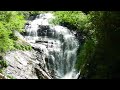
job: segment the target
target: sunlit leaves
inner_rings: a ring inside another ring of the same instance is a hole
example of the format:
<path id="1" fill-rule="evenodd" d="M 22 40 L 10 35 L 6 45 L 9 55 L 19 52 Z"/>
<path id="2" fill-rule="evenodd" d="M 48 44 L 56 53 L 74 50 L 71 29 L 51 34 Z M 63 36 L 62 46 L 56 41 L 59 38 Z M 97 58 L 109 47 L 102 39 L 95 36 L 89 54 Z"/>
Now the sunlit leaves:
<path id="1" fill-rule="evenodd" d="M 54 11 L 54 15 L 57 17 L 52 21 L 54 24 L 58 24 L 65 23 L 70 24 L 67 26 L 73 27 L 71 26 L 75 27 L 75 29 L 79 30 L 83 30 L 85 26 L 85 25 L 88 20 L 86 15 L 80 11 L 56 11 L 55 13 Z"/>
<path id="2" fill-rule="evenodd" d="M 25 21 L 23 15 L 19 15 L 21 14 L 16 11 L 0 11 L 0 52 L 7 52 L 5 51 L 10 50 L 14 48 L 14 39 L 13 38 L 15 37 L 10 37 L 11 34 L 13 34 L 13 30 L 22 31 L 24 26 Z"/>

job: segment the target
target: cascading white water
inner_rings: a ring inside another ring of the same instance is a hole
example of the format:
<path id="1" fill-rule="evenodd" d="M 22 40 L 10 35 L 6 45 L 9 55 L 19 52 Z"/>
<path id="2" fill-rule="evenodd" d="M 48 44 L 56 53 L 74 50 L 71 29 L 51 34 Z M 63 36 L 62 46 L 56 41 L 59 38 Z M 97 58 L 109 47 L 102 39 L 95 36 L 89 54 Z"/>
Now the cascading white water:
<path id="1" fill-rule="evenodd" d="M 28 41 L 32 46 L 42 49 L 45 54 L 45 61 L 46 65 L 45 67 L 53 77 L 53 78 L 69 79 L 73 79 L 77 78 L 78 74 L 74 68 L 74 67 L 76 60 L 76 52 L 79 46 L 79 44 L 76 38 L 72 32 L 71 34 L 71 31 L 65 27 L 57 25 L 58 26 L 56 26 L 49 24 L 49 20 L 53 18 L 55 18 L 51 13 L 47 13 L 45 14 L 41 14 L 36 16 L 35 20 L 29 21 L 29 25 L 26 25 L 25 30 L 26 28 L 27 35 L 25 37 L 26 41 Z"/>

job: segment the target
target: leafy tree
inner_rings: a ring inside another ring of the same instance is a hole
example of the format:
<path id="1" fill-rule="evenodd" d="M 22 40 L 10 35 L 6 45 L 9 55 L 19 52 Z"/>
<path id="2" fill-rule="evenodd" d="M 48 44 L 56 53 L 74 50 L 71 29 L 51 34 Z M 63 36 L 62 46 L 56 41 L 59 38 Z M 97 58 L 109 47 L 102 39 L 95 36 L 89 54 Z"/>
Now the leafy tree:
<path id="1" fill-rule="evenodd" d="M 16 30 L 20 32 L 21 32 L 25 29 L 23 29 L 24 25 L 25 22 L 24 17 L 23 15 L 16 11 L 0 11 L 0 52 L 7 52 L 5 51 L 10 50 L 14 48 L 14 41 L 15 39 L 13 31 Z M 12 34 L 12 38 L 11 36 Z"/>

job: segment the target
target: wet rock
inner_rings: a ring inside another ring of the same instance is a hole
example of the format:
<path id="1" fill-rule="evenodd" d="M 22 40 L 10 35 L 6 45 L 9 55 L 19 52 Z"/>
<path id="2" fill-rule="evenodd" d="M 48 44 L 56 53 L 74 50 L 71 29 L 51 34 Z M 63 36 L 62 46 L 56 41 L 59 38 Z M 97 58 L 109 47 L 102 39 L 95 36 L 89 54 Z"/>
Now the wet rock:
<path id="1" fill-rule="evenodd" d="M 3 60 L 3 58 L 4 57 L 0 56 L 0 60 Z"/>
<path id="2" fill-rule="evenodd" d="M 4 70 L 4 74 L 10 75 L 18 79 L 27 79 L 25 78 L 30 79 L 38 79 L 38 76 L 37 78 L 36 74 L 34 70 L 34 66 L 33 68 L 34 64 L 35 64 L 39 63 L 34 59 L 32 58 L 34 57 L 32 53 L 34 52 L 22 51 L 13 51 L 11 52 L 10 52 L 4 57 L 8 64 L 8 67 Z"/>
<path id="3" fill-rule="evenodd" d="M 49 79 L 51 78 L 49 74 L 48 75 L 49 71 L 46 68 L 45 58 L 44 53 L 41 53 L 37 51 L 31 50 L 33 51 L 14 51 L 8 52 L 4 58 L 8 64 L 8 66 L 3 72 L 4 75 L 9 75 L 17 79 L 41 79 L 39 78 L 44 79 Z"/>
<path id="4" fill-rule="evenodd" d="M 49 73 L 38 67 L 36 67 L 35 70 L 37 75 L 39 79 L 52 79 L 52 78 Z"/>
<path id="5" fill-rule="evenodd" d="M 50 29 L 49 25 L 39 25 L 39 27 L 38 25 L 39 29 L 43 30 L 47 30 Z"/>
<path id="6" fill-rule="evenodd" d="M 37 17 L 36 16 L 31 14 L 29 18 L 27 19 L 29 20 L 33 20 Z"/>

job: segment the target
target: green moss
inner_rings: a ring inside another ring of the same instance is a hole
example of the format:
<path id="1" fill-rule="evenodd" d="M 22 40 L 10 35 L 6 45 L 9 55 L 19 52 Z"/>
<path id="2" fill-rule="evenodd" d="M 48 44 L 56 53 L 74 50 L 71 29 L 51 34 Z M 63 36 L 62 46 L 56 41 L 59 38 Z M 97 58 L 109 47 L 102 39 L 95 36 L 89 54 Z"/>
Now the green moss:
<path id="1" fill-rule="evenodd" d="M 77 61 L 75 67 L 76 65 L 76 69 L 78 69 L 78 70 L 83 68 L 84 64 L 86 64 L 88 61 L 89 60 L 92 58 L 95 52 L 95 44 L 93 40 L 91 39 L 87 39 L 83 46 L 82 46 L 80 51 L 77 57 Z"/>
<path id="2" fill-rule="evenodd" d="M 32 50 L 32 47 L 29 45 L 23 44 L 15 43 L 14 47 L 16 48 L 14 49 L 26 51 L 27 50 Z"/>
<path id="3" fill-rule="evenodd" d="M 17 79 L 11 75 L 5 75 L 9 78 L 12 79 Z"/>
<path id="4" fill-rule="evenodd" d="M 6 61 L 4 60 L 0 60 L 0 64 L 2 68 L 6 68 L 8 66 Z"/>
<path id="5" fill-rule="evenodd" d="M 3 71 L 3 69 L 0 69 L 0 73 L 4 72 Z"/>
<path id="6" fill-rule="evenodd" d="M 6 60 L 0 60 L 0 73 L 3 73 L 4 69 L 7 68 L 8 64 L 7 64 Z"/>

